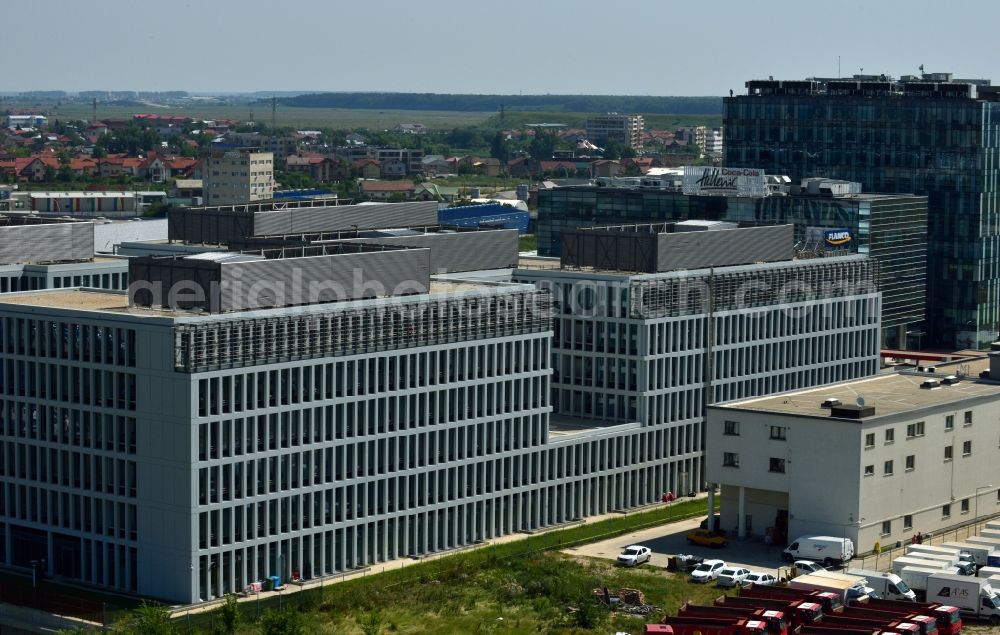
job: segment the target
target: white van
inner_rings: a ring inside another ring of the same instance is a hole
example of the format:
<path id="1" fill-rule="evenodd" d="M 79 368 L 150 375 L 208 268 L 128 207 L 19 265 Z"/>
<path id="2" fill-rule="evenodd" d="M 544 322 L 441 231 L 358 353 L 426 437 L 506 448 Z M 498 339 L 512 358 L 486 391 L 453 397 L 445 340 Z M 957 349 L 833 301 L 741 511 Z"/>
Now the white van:
<path id="1" fill-rule="evenodd" d="M 799 559 L 806 559 L 821 562 L 827 567 L 848 562 L 854 555 L 854 543 L 848 538 L 825 536 L 802 536 L 790 544 L 782 553 L 783 559 L 789 562 Z"/>
<path id="2" fill-rule="evenodd" d="M 915 601 L 916 597 L 914 592 L 897 574 L 861 569 L 849 569 L 848 574 L 865 578 L 868 586 L 873 589 L 878 596 L 884 599 L 907 601 Z"/>

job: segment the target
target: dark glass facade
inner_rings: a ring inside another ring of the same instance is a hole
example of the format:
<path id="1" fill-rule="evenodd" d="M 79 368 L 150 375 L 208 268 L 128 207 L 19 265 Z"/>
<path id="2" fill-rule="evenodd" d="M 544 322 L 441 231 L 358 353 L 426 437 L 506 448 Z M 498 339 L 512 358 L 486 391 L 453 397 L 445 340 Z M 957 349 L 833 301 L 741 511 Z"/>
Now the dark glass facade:
<path id="1" fill-rule="evenodd" d="M 853 240 L 843 248 L 871 256 L 879 261 L 881 273 L 883 343 L 888 346 L 907 346 L 905 330 L 915 330 L 925 318 L 928 199 L 922 196 L 865 194 L 845 196 L 781 195 L 754 197 L 693 196 L 669 189 L 578 186 L 540 190 L 537 226 L 539 256 L 560 256 L 560 232 L 567 228 L 598 225 L 696 220 L 716 220 L 736 222 L 744 226 L 791 224 L 795 227 L 795 239 L 800 249 L 825 249 L 826 244 L 815 244 L 815 236 L 825 230 L 842 229 L 850 231 Z"/>
<path id="2" fill-rule="evenodd" d="M 881 81 L 747 82 L 749 94 L 725 98 L 726 166 L 762 168 L 773 174 L 786 174 L 795 181 L 813 175 L 861 182 L 866 192 L 911 192 L 928 197 L 928 330 L 932 343 L 962 347 L 996 340 L 1000 316 L 1000 218 L 997 201 L 1000 160 L 1000 105 L 995 88 L 974 86 L 960 81 L 936 83 L 930 81 L 894 82 L 881 77 Z"/>

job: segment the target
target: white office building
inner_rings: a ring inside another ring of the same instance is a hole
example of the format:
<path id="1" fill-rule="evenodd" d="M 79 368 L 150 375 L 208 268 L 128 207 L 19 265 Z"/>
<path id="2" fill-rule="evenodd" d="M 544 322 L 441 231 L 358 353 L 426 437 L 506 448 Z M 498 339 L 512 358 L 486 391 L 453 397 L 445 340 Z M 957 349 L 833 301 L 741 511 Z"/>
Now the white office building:
<path id="1" fill-rule="evenodd" d="M 997 477 L 1000 401 L 1000 352 L 994 355 L 993 379 L 989 379 L 988 358 L 937 366 L 934 373 L 918 372 L 894 373 L 807 390 L 713 406 L 708 409 L 706 436 L 707 481 L 721 486 L 721 526 L 740 535 L 764 535 L 769 528 L 787 526 L 787 539 L 809 534 L 845 536 L 854 540 L 858 552 L 871 551 L 876 543 L 886 546 L 908 541 L 915 533 L 933 533 L 1000 512 L 1000 481 Z"/>

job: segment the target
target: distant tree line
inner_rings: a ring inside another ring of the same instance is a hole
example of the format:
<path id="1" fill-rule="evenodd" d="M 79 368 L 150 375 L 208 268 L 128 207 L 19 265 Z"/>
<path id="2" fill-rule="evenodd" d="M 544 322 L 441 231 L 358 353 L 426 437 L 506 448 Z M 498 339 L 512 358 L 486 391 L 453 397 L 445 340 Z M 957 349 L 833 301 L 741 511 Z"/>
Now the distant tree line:
<path id="1" fill-rule="evenodd" d="M 603 112 L 718 115 L 722 113 L 722 97 L 676 97 L 585 95 L 493 95 L 414 93 L 323 93 L 302 95 L 277 99 L 280 104 L 297 107 L 407 110 L 425 110 L 487 112 L 496 110 L 502 105 L 510 111 L 569 112 Z"/>

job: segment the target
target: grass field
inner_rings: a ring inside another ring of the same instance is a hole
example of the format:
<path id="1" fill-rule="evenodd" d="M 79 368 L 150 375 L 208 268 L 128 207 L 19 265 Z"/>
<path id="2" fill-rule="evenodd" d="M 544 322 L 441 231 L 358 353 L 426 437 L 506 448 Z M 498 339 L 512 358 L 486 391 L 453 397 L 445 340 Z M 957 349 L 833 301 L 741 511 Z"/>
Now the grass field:
<path id="1" fill-rule="evenodd" d="M 279 106 L 274 119 L 279 127 L 349 129 L 363 128 L 374 129 L 390 129 L 401 123 L 421 123 L 434 130 L 444 130 L 458 127 L 484 125 L 497 128 L 502 127 L 496 112 L 457 112 L 447 111 L 375 110 L 291 107 Z M 164 108 L 144 107 L 98 106 L 98 118 L 127 118 L 137 113 L 154 113 L 184 116 L 199 119 L 230 118 L 245 121 L 249 120 L 252 112 L 254 120 L 271 124 L 271 108 L 265 104 L 250 106 L 195 104 L 190 106 Z M 527 123 L 551 122 L 564 123 L 571 127 L 583 127 L 590 113 L 528 112 L 506 112 L 504 119 L 503 128 L 518 128 Z M 652 114 L 645 116 L 646 127 L 650 129 L 669 130 L 681 126 L 705 125 L 721 126 L 721 117 L 713 115 L 688 115 Z M 52 119 L 69 120 L 89 120 L 93 114 L 90 105 L 83 102 L 70 102 L 48 108 Z"/>
<path id="2" fill-rule="evenodd" d="M 494 113 L 436 111 L 364 110 L 321 108 L 299 108 L 278 106 L 275 115 L 276 124 L 280 127 L 293 127 L 301 129 L 329 128 L 340 129 L 368 128 L 373 129 L 390 129 L 401 123 L 411 123 L 418 122 L 435 129 L 448 129 L 461 126 L 477 125 L 487 120 Z M 98 118 L 127 118 L 137 113 L 152 113 L 182 116 L 200 119 L 229 118 L 244 121 L 250 120 L 252 110 L 253 119 L 271 125 L 271 109 L 268 105 L 245 106 L 229 106 L 206 104 L 171 108 L 98 106 Z M 89 119 L 93 116 L 91 107 L 84 103 L 67 103 L 51 109 L 51 118 L 64 120 Z"/>
<path id="3" fill-rule="evenodd" d="M 638 588 L 646 594 L 647 602 L 672 612 L 686 600 L 709 601 L 720 593 L 719 589 L 688 584 L 687 580 L 650 566 L 622 570 L 609 561 L 563 555 L 556 550 L 683 518 L 706 514 L 706 500 L 699 499 L 585 524 L 427 561 L 417 564 L 289 595 L 283 600 L 285 609 L 291 606 L 302 616 L 308 633 L 362 633 L 362 623 L 375 619 L 382 624 L 382 630 L 369 632 L 425 634 L 550 632 L 559 633 L 611 632 L 633 628 L 645 621 L 638 618 L 613 614 L 598 605 L 591 595 L 592 589 L 605 586 L 613 591 L 622 587 Z M 211 633 L 219 625 L 219 611 L 179 617 L 175 622 L 182 631 Z M 252 601 L 238 604 L 247 625 L 241 632 L 255 633 L 257 618 L 278 607 L 274 597 L 255 605 Z"/>

